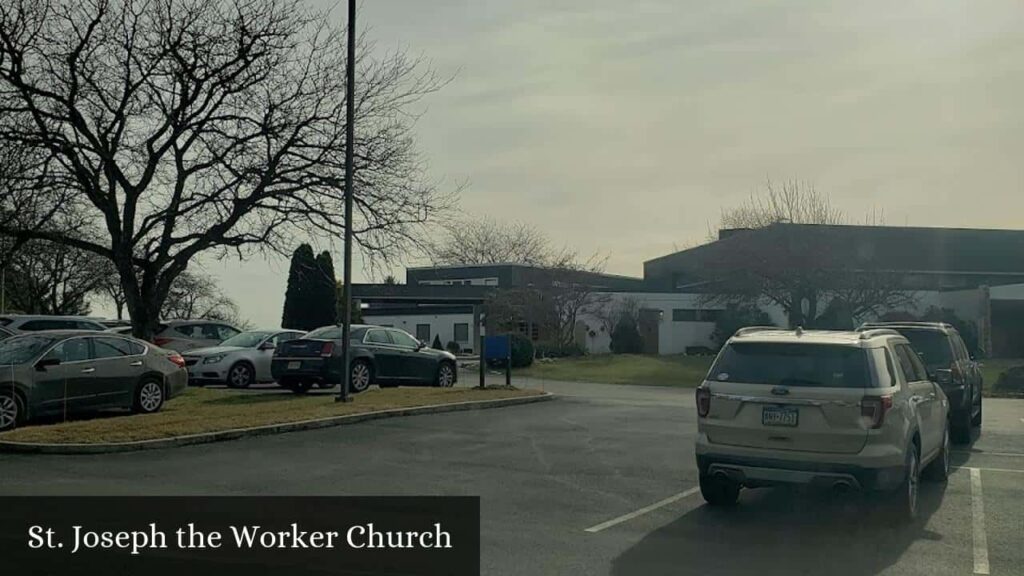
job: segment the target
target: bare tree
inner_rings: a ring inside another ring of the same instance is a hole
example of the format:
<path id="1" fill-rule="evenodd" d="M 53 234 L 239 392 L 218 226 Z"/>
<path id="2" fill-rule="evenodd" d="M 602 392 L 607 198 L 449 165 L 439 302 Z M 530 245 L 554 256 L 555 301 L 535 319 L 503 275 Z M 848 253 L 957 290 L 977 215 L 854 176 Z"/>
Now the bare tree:
<path id="1" fill-rule="evenodd" d="M 71 249 L 49 242 L 36 240 L 24 244 L 9 256 L 5 270 L 5 304 L 7 308 L 29 314 L 82 315 L 90 313 L 89 296 L 97 290 L 109 276 L 109 271 L 103 259 L 91 253 Z"/>
<path id="2" fill-rule="evenodd" d="M 23 178 L 31 198 L 0 188 L 0 213 L 15 213 L 19 202 L 33 202 L 39 217 L 30 222 L 0 217 L 0 232 L 16 241 L 45 240 L 103 256 L 116 267 L 136 336 L 150 337 L 174 280 L 200 255 L 244 257 L 258 251 L 280 251 L 293 244 L 292 235 L 337 236 L 343 232 L 345 50 L 343 32 L 298 0 L 6 0 L 0 4 L 0 150 L 23 150 L 31 169 Z M 369 259 L 394 257 L 418 241 L 422 227 L 450 207 L 451 198 L 426 181 L 411 131 L 416 118 L 408 108 L 443 84 L 417 60 L 398 52 L 376 59 L 363 39 L 356 74 L 356 210 L 353 234 Z"/>
<path id="3" fill-rule="evenodd" d="M 618 300 L 613 299 L 606 302 L 600 307 L 593 310 L 592 315 L 599 320 L 606 333 L 610 335 L 614 329 L 620 322 L 625 321 L 630 322 L 635 325 L 639 324 L 639 320 L 641 305 L 641 300 L 635 296 L 627 296 Z"/>
<path id="4" fill-rule="evenodd" d="M 830 199 L 811 186 L 794 181 L 778 186 L 769 181 L 763 195 L 753 197 L 740 207 L 723 211 L 720 228 L 763 229 L 755 240 L 741 234 L 730 238 L 727 246 L 710 245 L 702 254 L 699 275 L 716 279 L 716 292 L 705 297 L 711 303 L 766 300 L 777 305 L 785 311 L 792 326 L 804 326 L 848 324 L 851 318 L 860 318 L 911 302 L 912 296 L 904 290 L 897 275 L 864 267 L 830 241 L 828 230 L 795 230 L 776 224 L 845 224 L 848 220 L 845 214 L 832 206 Z M 879 212 L 869 212 L 866 220 L 873 223 L 883 219 Z"/>
<path id="5" fill-rule="evenodd" d="M 818 192 L 812 184 L 795 180 L 786 181 L 778 185 L 769 179 L 763 192 L 751 196 L 744 205 L 722 211 L 719 229 L 752 229 L 763 228 L 775 223 L 832 224 L 842 224 L 848 220 L 842 211 L 832 206 L 829 197 Z"/>
<path id="6" fill-rule="evenodd" d="M 532 226 L 516 222 L 506 223 L 487 218 L 467 218 L 448 225 L 443 236 L 430 247 L 430 255 L 436 265 L 496 264 L 510 263 L 537 266 L 553 267 L 574 256 L 566 251 L 556 249 L 546 235 Z"/>
<path id="7" fill-rule="evenodd" d="M 219 320 L 233 322 L 239 320 L 239 311 L 237 305 L 219 289 L 215 281 L 211 277 L 187 271 L 179 275 L 174 282 L 162 308 L 161 317 L 165 319 L 200 319 Z"/>
<path id="8" fill-rule="evenodd" d="M 604 270 L 604 261 L 596 257 L 581 260 L 571 253 L 565 253 L 560 260 L 549 266 L 537 266 L 527 273 L 522 286 L 511 288 L 500 288 L 491 295 L 486 305 L 488 322 L 507 330 L 515 329 L 519 324 L 525 324 L 531 332 L 535 325 L 542 339 L 563 347 L 570 346 L 575 342 L 575 328 L 578 320 L 585 314 L 591 315 L 607 306 L 611 299 L 611 295 L 601 290 L 600 281 L 597 276 Z"/>

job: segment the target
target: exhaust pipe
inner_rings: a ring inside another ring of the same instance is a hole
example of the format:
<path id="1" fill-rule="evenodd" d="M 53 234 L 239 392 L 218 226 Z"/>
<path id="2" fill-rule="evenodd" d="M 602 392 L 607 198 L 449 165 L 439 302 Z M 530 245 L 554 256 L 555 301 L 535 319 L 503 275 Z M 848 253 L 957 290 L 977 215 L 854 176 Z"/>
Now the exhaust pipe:
<path id="1" fill-rule="evenodd" d="M 852 488 L 851 484 L 845 480 L 837 480 L 833 485 L 833 489 L 838 493 L 844 494 L 850 492 Z"/>

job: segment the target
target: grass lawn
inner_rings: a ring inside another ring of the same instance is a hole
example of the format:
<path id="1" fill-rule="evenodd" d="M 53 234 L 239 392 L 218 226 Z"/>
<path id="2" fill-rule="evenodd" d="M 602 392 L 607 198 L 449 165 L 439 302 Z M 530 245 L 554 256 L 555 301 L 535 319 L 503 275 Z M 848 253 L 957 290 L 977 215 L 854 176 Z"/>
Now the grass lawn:
<path id="1" fill-rule="evenodd" d="M 1024 366 L 1024 359 L 980 359 L 982 365 L 984 392 L 991 393 L 993 387 L 998 380 L 1000 374 L 1010 368 L 1016 366 Z"/>
<path id="2" fill-rule="evenodd" d="M 53 424 L 29 425 L 0 435 L 0 441 L 63 443 L 96 443 L 136 441 L 308 420 L 374 411 L 437 404 L 496 399 L 536 395 L 540 391 L 494 388 L 484 390 L 453 388 L 400 388 L 383 390 L 373 389 L 354 396 L 354 401 L 346 404 L 336 403 L 333 394 L 312 394 L 300 397 L 290 392 L 272 393 L 245 393 L 220 389 L 189 388 L 180 396 L 168 402 L 159 413 L 148 415 L 111 415 Z"/>
<path id="3" fill-rule="evenodd" d="M 689 356 L 677 355 L 661 356 L 604 354 L 583 357 L 558 359 L 548 362 L 536 362 L 529 368 L 518 370 L 514 374 L 521 377 L 567 381 L 687 387 L 696 387 L 702 382 L 714 358 L 713 356 Z"/>

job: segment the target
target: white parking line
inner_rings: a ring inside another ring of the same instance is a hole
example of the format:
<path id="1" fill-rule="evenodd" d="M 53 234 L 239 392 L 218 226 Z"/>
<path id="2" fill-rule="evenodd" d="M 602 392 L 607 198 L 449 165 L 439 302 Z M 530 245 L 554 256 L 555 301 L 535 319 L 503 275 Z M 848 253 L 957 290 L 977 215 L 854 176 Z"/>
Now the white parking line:
<path id="1" fill-rule="evenodd" d="M 1024 453 L 1004 452 L 995 452 L 979 450 L 954 450 L 953 453 L 960 454 L 967 454 L 984 455 L 1006 457 L 1019 457 L 1024 458 Z"/>
<path id="2" fill-rule="evenodd" d="M 596 533 L 611 527 L 633 519 L 650 512 L 668 505 L 699 492 L 699 487 L 692 488 L 645 507 L 632 512 L 585 529 L 586 532 L 592 533 Z"/>
<path id="3" fill-rule="evenodd" d="M 971 495 L 974 565 L 974 574 L 985 575 L 990 574 L 987 547 L 987 538 L 985 530 L 984 509 L 982 489 L 981 471 L 977 468 L 970 468 L 971 476 Z"/>
<path id="4" fill-rule="evenodd" d="M 985 468 L 963 467 L 956 467 L 956 470 L 976 470 L 988 472 L 1018 473 L 1024 473 L 1024 470 L 1016 469 L 992 468 Z"/>

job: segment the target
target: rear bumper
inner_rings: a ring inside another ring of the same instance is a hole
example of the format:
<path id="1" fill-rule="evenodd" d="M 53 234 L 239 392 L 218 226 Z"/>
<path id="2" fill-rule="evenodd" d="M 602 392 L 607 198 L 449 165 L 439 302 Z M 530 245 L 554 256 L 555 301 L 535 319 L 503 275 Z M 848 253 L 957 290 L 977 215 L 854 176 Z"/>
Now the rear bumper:
<path id="1" fill-rule="evenodd" d="M 189 380 L 187 371 L 185 369 L 181 369 L 168 374 L 165 379 L 166 383 L 168 400 L 169 399 L 179 395 L 187 388 Z"/>
<path id="2" fill-rule="evenodd" d="M 733 480 L 749 487 L 758 487 L 785 484 L 799 484 L 824 487 L 833 487 L 838 484 L 851 489 L 888 491 L 894 489 L 902 482 L 905 472 L 903 466 L 876 468 L 867 468 L 860 466 L 840 464 L 830 464 L 785 460 L 763 459 L 739 459 L 727 456 L 709 454 L 697 456 L 697 464 L 702 475 L 724 474 Z"/>
<path id="3" fill-rule="evenodd" d="M 340 371 L 333 369 L 331 363 L 319 358 L 286 358 L 278 359 L 272 359 L 271 372 L 274 380 L 282 384 L 288 381 L 305 381 L 339 383 L 342 378 Z M 300 362 L 299 368 L 288 367 L 295 362 Z"/>
<path id="4" fill-rule="evenodd" d="M 868 443 L 859 453 L 851 454 L 804 452 L 791 452 L 715 444 L 708 443 L 706 434 L 700 433 L 696 445 L 696 460 L 701 475 L 723 473 L 746 486 L 753 487 L 783 484 L 798 484 L 832 486 L 839 482 L 845 482 L 852 488 L 867 490 L 890 490 L 895 488 L 904 480 L 905 468 L 905 455 L 895 447 Z"/>

